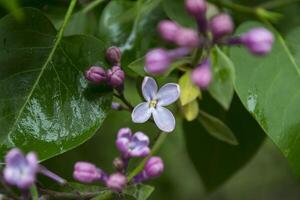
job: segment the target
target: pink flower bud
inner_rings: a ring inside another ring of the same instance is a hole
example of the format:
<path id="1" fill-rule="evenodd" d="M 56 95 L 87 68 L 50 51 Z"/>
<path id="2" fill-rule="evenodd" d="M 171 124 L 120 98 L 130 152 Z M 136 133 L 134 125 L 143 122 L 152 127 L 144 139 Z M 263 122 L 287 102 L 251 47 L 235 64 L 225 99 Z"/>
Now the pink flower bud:
<path id="1" fill-rule="evenodd" d="M 111 175 L 110 175 L 106 182 L 106 186 L 112 190 L 116 192 L 120 192 L 125 188 L 127 183 L 127 179 L 123 174 L 119 173 L 115 173 Z"/>
<path id="2" fill-rule="evenodd" d="M 123 87 L 125 78 L 125 74 L 123 70 L 118 66 L 115 66 L 108 70 L 107 74 L 108 84 L 115 88 L 119 90 L 120 88 L 122 91 Z"/>
<path id="3" fill-rule="evenodd" d="M 113 46 L 109 48 L 108 48 L 106 52 L 106 58 L 107 60 L 112 66 L 119 65 L 121 60 L 121 50 L 117 47 Z"/>
<path id="4" fill-rule="evenodd" d="M 152 157 L 147 161 L 145 165 L 144 172 L 146 176 L 148 179 L 153 178 L 159 177 L 162 173 L 164 169 L 164 164 L 161 158 L 159 157 L 153 156 L 155 157 Z"/>
<path id="5" fill-rule="evenodd" d="M 177 32 L 175 40 L 177 45 L 184 47 L 192 47 L 190 48 L 198 47 L 200 43 L 200 40 L 197 32 L 191 29 L 187 28 L 180 28 Z"/>
<path id="6" fill-rule="evenodd" d="M 226 14 L 220 14 L 213 17 L 210 22 L 210 28 L 215 39 L 217 39 L 226 35 L 228 35 L 232 33 L 234 28 L 234 25 L 230 16 Z"/>
<path id="7" fill-rule="evenodd" d="M 101 180 L 102 175 L 102 171 L 99 169 L 93 164 L 86 162 L 77 162 L 75 165 L 73 175 L 74 179 L 84 183 L 91 183 L 98 180 Z"/>
<path id="8" fill-rule="evenodd" d="M 107 78 L 105 70 L 101 67 L 96 66 L 92 66 L 92 67 L 88 69 L 85 73 L 85 78 L 91 82 L 91 83 L 98 84 L 105 82 Z"/>
<path id="9" fill-rule="evenodd" d="M 207 61 L 200 65 L 192 71 L 191 78 L 192 82 L 200 88 L 202 89 L 206 89 L 209 85 L 212 79 L 212 75 L 209 62 L 207 62 Z"/>
<path id="10" fill-rule="evenodd" d="M 160 22 L 158 26 L 158 30 L 160 34 L 161 37 L 165 40 L 169 42 L 175 42 L 176 34 L 177 36 L 177 31 L 179 30 L 179 26 L 174 22 L 169 20 L 164 20 Z"/>
<path id="11" fill-rule="evenodd" d="M 247 47 L 250 52 L 256 55 L 264 55 L 270 52 L 271 51 L 274 40 L 274 37 L 272 33 L 268 30 L 264 28 L 255 28 L 244 34 L 241 38 L 242 43 Z"/>
<path id="12" fill-rule="evenodd" d="M 171 59 L 168 53 L 168 51 L 158 48 L 160 49 L 154 49 L 150 51 L 146 54 L 145 65 L 145 70 L 146 72 L 154 75 L 158 75 L 163 73 L 167 71 L 172 60 Z"/>
<path id="13" fill-rule="evenodd" d="M 196 18 L 202 17 L 205 16 L 205 13 L 207 9 L 207 5 L 205 0 L 185 0 L 185 5 L 188 12 L 188 13 Z"/>

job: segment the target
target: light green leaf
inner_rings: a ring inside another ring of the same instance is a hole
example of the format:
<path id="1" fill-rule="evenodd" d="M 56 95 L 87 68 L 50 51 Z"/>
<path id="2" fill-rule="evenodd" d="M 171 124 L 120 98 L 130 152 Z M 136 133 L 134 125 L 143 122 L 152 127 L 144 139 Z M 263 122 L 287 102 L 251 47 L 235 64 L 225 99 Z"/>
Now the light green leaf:
<path id="1" fill-rule="evenodd" d="M 139 185 L 133 185 L 126 188 L 123 192 L 123 193 L 132 197 L 137 200 L 147 200 L 150 196 L 154 190 L 154 187 L 147 185 L 141 184 L 137 184 Z"/>
<path id="2" fill-rule="evenodd" d="M 216 47 L 213 52 L 212 64 L 213 74 L 213 80 L 208 89 L 208 90 L 214 99 L 222 106 L 227 110 L 229 109 L 231 101 L 233 97 L 234 93 L 234 87 L 233 85 L 235 77 L 233 76 L 235 75 L 233 63 L 230 60 L 220 49 Z"/>
<path id="3" fill-rule="evenodd" d="M 183 106 L 191 102 L 197 98 L 197 97 L 201 95 L 201 92 L 199 88 L 193 84 L 190 77 L 191 73 L 192 72 L 188 71 L 180 78 L 178 83 L 180 87 L 181 92 L 180 95 L 180 101 Z"/>
<path id="4" fill-rule="evenodd" d="M 268 55 L 264 57 L 256 57 L 252 55 L 243 47 L 237 48 L 233 48 L 231 52 L 231 57 L 236 69 L 236 77 L 235 86 L 238 94 L 244 105 L 255 118 L 267 134 L 283 153 L 290 163 L 296 174 L 300 176 L 300 114 L 300 66 L 295 56 L 299 56 L 299 50 L 295 48 L 293 54 L 288 48 L 286 43 L 280 34 L 275 31 L 275 41 L 272 52 Z M 262 23 L 248 22 L 239 27 L 237 33 L 244 32 L 254 27 L 263 27 Z M 298 38 L 292 41 L 300 40 L 300 31 L 292 36 Z"/>
<path id="5" fill-rule="evenodd" d="M 183 106 L 182 107 L 182 111 L 184 116 L 187 121 L 192 121 L 197 118 L 197 117 L 199 113 L 199 107 L 198 102 L 197 100 L 193 100 L 193 101 Z"/>

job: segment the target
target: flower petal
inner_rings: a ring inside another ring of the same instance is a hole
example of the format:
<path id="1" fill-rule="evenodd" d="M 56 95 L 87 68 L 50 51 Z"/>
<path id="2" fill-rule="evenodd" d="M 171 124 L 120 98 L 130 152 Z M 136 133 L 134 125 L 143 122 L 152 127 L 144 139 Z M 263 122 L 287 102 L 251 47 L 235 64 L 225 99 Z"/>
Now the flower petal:
<path id="1" fill-rule="evenodd" d="M 131 137 L 132 133 L 130 128 L 121 128 L 118 132 L 117 138 L 128 138 L 128 141 Z"/>
<path id="2" fill-rule="evenodd" d="M 179 98 L 180 94 L 180 88 L 178 84 L 173 83 L 169 83 L 167 84 L 166 84 L 158 91 L 157 96 L 158 106 L 165 106 L 169 105 L 174 102 Z"/>
<path id="3" fill-rule="evenodd" d="M 175 126 L 175 119 L 172 113 L 167 109 L 163 107 L 159 106 L 157 106 L 157 107 L 153 112 L 153 117 L 155 122 L 159 129 L 165 132 L 171 132 L 174 130 Z"/>
<path id="4" fill-rule="evenodd" d="M 144 97 L 146 101 L 149 101 L 153 99 L 156 95 L 158 88 L 158 87 L 155 80 L 153 78 L 149 77 L 146 76 L 143 81 L 142 86 L 142 92 Z"/>
<path id="5" fill-rule="evenodd" d="M 132 117 L 132 121 L 136 123 L 143 123 L 147 121 L 151 116 L 152 111 L 151 110 L 149 107 L 148 103 L 147 102 L 143 102 L 143 103 L 138 104 L 134 109 L 131 116 Z"/>

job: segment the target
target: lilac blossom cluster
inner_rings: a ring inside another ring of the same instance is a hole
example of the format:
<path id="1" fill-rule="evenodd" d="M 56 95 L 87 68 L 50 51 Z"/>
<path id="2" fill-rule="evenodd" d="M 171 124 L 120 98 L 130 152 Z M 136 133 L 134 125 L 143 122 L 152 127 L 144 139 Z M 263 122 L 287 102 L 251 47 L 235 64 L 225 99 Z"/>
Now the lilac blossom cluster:
<path id="1" fill-rule="evenodd" d="M 154 156 L 149 156 L 151 151 L 149 145 L 150 141 L 148 136 L 141 132 L 137 132 L 133 134 L 129 128 L 123 128 L 119 130 L 116 141 L 116 147 L 120 152 L 120 156 L 113 160 L 113 164 L 117 171 L 109 175 L 101 169 L 95 166 L 94 164 L 80 161 L 75 164 L 74 169 L 73 177 L 77 180 L 83 183 L 88 183 L 99 182 L 103 184 L 110 189 L 115 192 L 120 192 L 129 184 L 137 184 L 157 177 L 161 175 L 164 169 L 164 165 L 162 159 L 158 157 Z M 148 158 L 144 166 L 144 168 L 140 173 L 133 177 L 131 181 L 128 180 L 127 175 L 127 170 L 129 162 L 132 158 L 138 158 L 140 157 L 144 158 L 146 157 Z"/>
<path id="2" fill-rule="evenodd" d="M 271 51 L 274 40 L 273 34 L 265 28 L 255 28 L 239 36 L 232 36 L 234 29 L 234 24 L 230 16 L 225 13 L 220 13 L 214 16 L 210 19 L 207 19 L 206 15 L 207 9 L 207 2 L 204 0 L 185 0 L 185 5 L 187 12 L 196 20 L 199 29 L 196 31 L 192 29 L 181 26 L 175 22 L 170 20 L 163 20 L 158 25 L 158 31 L 162 39 L 177 46 L 177 48 L 170 50 L 159 48 L 150 50 L 146 55 L 145 62 L 145 71 L 150 74 L 155 75 L 159 75 L 168 71 L 172 62 L 183 57 L 188 55 L 201 49 L 205 52 L 202 58 L 196 58 L 196 64 L 190 63 L 190 67 L 194 68 L 191 74 L 191 81 L 200 88 L 203 89 L 207 88 L 212 78 L 211 65 L 209 59 L 210 51 L 214 45 L 226 45 L 230 46 L 237 45 L 241 45 L 248 49 L 253 54 L 259 56 L 265 55 Z"/>
<path id="3" fill-rule="evenodd" d="M 90 81 L 93 84 L 107 84 L 119 91 L 123 91 L 124 87 L 125 74 L 123 70 L 122 70 L 120 66 L 121 56 L 121 52 L 119 48 L 114 46 L 109 48 L 108 48 L 106 52 L 106 58 L 111 67 L 111 68 L 106 71 L 103 67 L 99 66 L 93 66 L 88 69 L 85 73 L 85 75 L 86 79 Z"/>

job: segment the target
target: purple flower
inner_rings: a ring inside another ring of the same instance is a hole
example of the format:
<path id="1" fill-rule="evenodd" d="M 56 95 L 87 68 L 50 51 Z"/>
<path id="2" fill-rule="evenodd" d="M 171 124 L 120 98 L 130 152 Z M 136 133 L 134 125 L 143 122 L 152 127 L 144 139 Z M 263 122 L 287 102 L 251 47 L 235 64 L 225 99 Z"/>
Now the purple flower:
<path id="1" fill-rule="evenodd" d="M 15 148 L 8 152 L 8 153 L 5 158 L 6 164 L 6 165 L 3 171 L 4 178 L 9 184 L 14 185 L 21 189 L 27 189 L 33 185 L 36 179 L 36 175 L 38 171 L 39 165 L 38 163 L 36 154 L 35 154 L 31 152 L 24 156 L 20 150 Z"/>
<path id="2" fill-rule="evenodd" d="M 107 78 L 108 84 L 115 88 L 119 90 L 123 90 L 124 82 L 125 78 L 125 74 L 123 70 L 118 66 L 115 66 L 108 70 L 107 74 Z"/>
<path id="3" fill-rule="evenodd" d="M 121 104 L 116 102 L 112 102 L 111 108 L 114 110 L 122 110 L 122 105 Z"/>
<path id="4" fill-rule="evenodd" d="M 110 175 L 107 180 L 106 182 L 106 186 L 112 190 L 116 192 L 120 192 L 125 188 L 127 183 L 127 179 L 123 174 L 119 173 L 115 173 L 111 175 Z"/>
<path id="5" fill-rule="evenodd" d="M 232 33 L 234 28 L 234 25 L 230 16 L 226 14 L 222 13 L 224 14 L 219 14 L 213 17 L 210 22 L 210 28 L 215 39 L 217 39 L 224 36 Z"/>
<path id="6" fill-rule="evenodd" d="M 105 180 L 106 175 L 105 174 L 101 169 L 97 168 L 94 164 L 86 162 L 77 162 L 74 167 L 73 177 L 77 180 L 84 183 L 91 183 L 95 181 L 101 181 Z"/>
<path id="7" fill-rule="evenodd" d="M 106 52 L 106 58 L 109 63 L 113 66 L 119 65 L 121 60 L 121 50 L 117 47 L 113 46 L 109 48 L 108 48 Z"/>
<path id="8" fill-rule="evenodd" d="M 146 54 L 145 63 L 145 70 L 146 72 L 154 75 L 158 75 L 163 73 L 166 72 L 172 60 L 168 53 L 168 51 L 160 48 L 156 49 L 154 49 L 150 51 Z"/>
<path id="9" fill-rule="evenodd" d="M 184 47 L 189 47 L 191 48 L 198 47 L 200 43 L 200 39 L 197 32 L 192 29 L 186 28 L 181 28 L 176 32 L 176 36 L 175 41 L 177 45 Z"/>
<path id="10" fill-rule="evenodd" d="M 205 16 L 205 13 L 207 8 L 206 1 L 204 0 L 186 0 L 185 2 L 185 6 L 189 14 L 195 17 L 195 18 L 199 18 Z"/>
<path id="11" fill-rule="evenodd" d="M 206 61 L 200 65 L 192 71 L 191 75 L 191 79 L 193 83 L 199 87 L 199 88 L 204 89 L 208 87 L 211 81 L 212 77 L 211 68 L 210 70 L 210 65 L 209 61 Z"/>
<path id="12" fill-rule="evenodd" d="M 177 32 L 180 28 L 175 22 L 168 20 L 164 20 L 160 22 L 158 26 L 158 30 L 160 34 L 161 37 L 165 40 L 169 42 L 175 42 L 175 37 L 176 39 Z"/>
<path id="13" fill-rule="evenodd" d="M 90 81 L 91 83 L 96 84 L 104 83 L 105 82 L 107 78 L 105 70 L 101 67 L 97 66 L 93 66 L 89 68 L 85 73 L 85 75 L 86 79 Z"/>
<path id="14" fill-rule="evenodd" d="M 133 178 L 135 183 L 140 183 L 147 180 L 159 177 L 162 173 L 164 169 L 164 164 L 161 158 L 159 157 L 154 156 L 154 157 L 149 158 L 144 167 L 143 171 Z"/>
<path id="15" fill-rule="evenodd" d="M 134 109 L 132 113 L 132 118 L 133 122 L 138 123 L 145 123 L 152 115 L 156 125 L 157 125 L 159 129 L 165 132 L 172 132 L 175 127 L 175 119 L 172 113 L 167 109 L 163 107 L 171 104 L 176 101 L 179 97 L 180 93 L 180 89 L 178 84 L 172 83 L 165 84 L 158 92 L 158 87 L 154 79 L 150 77 L 145 77 L 142 84 L 142 92 L 146 102 L 141 103 L 137 105 Z"/>
<path id="16" fill-rule="evenodd" d="M 150 151 L 149 144 L 149 140 L 148 136 L 141 132 L 136 132 L 136 133 L 132 135 L 131 129 L 127 128 L 123 128 L 119 130 L 116 142 L 116 145 L 119 150 L 124 158 L 135 157 L 145 157 L 149 155 Z"/>
<path id="17" fill-rule="evenodd" d="M 264 28 L 255 28 L 246 33 L 241 37 L 241 42 L 247 47 L 250 52 L 256 55 L 264 55 L 270 52 L 271 51 L 274 40 L 274 37 L 272 33 L 266 29 Z"/>

